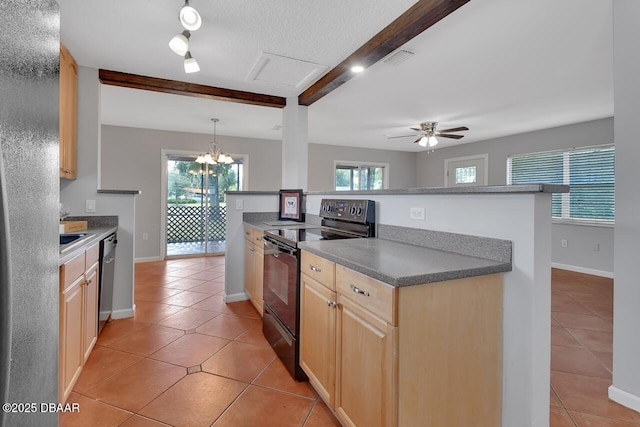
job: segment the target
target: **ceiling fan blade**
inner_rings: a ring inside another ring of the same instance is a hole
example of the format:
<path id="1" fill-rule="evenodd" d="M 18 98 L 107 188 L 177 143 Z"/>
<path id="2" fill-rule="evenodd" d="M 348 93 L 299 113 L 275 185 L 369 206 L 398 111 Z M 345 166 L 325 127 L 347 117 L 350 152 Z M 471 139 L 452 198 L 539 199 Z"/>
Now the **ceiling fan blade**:
<path id="1" fill-rule="evenodd" d="M 441 133 L 455 132 L 464 131 L 470 130 L 468 128 L 463 126 L 464 127 L 460 127 L 445 129 L 438 131 Z"/>
<path id="2" fill-rule="evenodd" d="M 418 139 L 413 142 L 415 143 L 419 143 L 421 141 L 422 137 L 418 138 Z"/>
<path id="3" fill-rule="evenodd" d="M 438 137 L 450 138 L 455 139 L 460 139 L 464 137 L 463 135 L 442 134 L 441 134 L 439 133 L 435 135 Z"/>
<path id="4" fill-rule="evenodd" d="M 386 135 L 388 139 L 401 138 L 412 137 L 416 136 L 415 134 L 411 134 L 409 135 L 404 135 L 392 136 Z"/>
<path id="5" fill-rule="evenodd" d="M 417 131 L 421 131 L 421 129 L 419 128 L 412 127 L 409 129 Z"/>

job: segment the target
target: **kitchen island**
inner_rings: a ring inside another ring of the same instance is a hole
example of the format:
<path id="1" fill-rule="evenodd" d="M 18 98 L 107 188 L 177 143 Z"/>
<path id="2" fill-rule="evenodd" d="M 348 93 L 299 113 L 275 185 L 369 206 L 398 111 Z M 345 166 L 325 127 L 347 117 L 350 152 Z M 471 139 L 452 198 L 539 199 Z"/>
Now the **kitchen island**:
<path id="1" fill-rule="evenodd" d="M 323 198 L 343 197 L 368 199 L 376 201 L 378 237 L 416 245 L 414 233 L 398 234 L 395 227 L 419 230 L 426 232 L 441 232 L 508 240 L 513 243 L 512 270 L 503 275 L 504 289 L 503 303 L 502 426 L 540 426 L 548 424 L 549 407 L 550 333 L 551 193 L 568 192 L 567 186 L 526 185 L 519 186 L 475 187 L 460 189 L 441 188 L 347 192 L 307 192 L 305 204 L 307 222 L 312 222 Z M 229 301 L 246 299 L 243 290 L 244 214 L 278 212 L 278 191 L 270 192 L 228 192 L 226 279 L 225 298 Z M 410 219 L 410 210 L 417 207 L 425 209 L 425 220 Z M 460 244 L 460 250 L 468 245 Z"/>

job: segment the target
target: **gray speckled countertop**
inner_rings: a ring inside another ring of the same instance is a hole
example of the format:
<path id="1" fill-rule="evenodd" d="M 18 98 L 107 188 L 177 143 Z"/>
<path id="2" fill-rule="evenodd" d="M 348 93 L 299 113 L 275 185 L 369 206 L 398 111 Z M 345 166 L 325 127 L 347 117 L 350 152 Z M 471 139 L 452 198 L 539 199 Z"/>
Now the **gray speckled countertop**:
<path id="1" fill-rule="evenodd" d="M 394 286 L 404 286 L 443 281 L 489 274 L 511 271 L 512 267 L 510 262 L 501 262 L 397 242 L 375 238 L 362 239 L 332 240 L 299 243 L 299 248 L 327 259 L 376 279 Z"/>

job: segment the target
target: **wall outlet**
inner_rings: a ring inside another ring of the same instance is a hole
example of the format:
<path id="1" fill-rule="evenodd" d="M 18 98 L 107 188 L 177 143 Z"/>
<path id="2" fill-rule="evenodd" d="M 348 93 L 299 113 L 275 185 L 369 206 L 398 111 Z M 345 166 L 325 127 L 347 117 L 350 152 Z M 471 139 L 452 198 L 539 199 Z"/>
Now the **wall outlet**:
<path id="1" fill-rule="evenodd" d="M 568 247 L 568 243 L 567 239 L 562 239 L 561 242 L 561 247 L 566 248 Z"/>
<path id="2" fill-rule="evenodd" d="M 89 213 L 93 213 L 96 212 L 96 201 L 94 200 L 88 200 L 90 199 L 86 200 L 85 211 L 85 212 Z"/>
<path id="3" fill-rule="evenodd" d="M 419 220 L 424 220 L 425 218 L 425 208 L 421 207 L 411 207 L 410 210 L 410 219 Z"/>
<path id="4" fill-rule="evenodd" d="M 236 210 L 243 210 L 243 199 L 239 199 L 237 200 L 236 201 L 236 207 L 235 205 Z"/>
<path id="5" fill-rule="evenodd" d="M 149 238 L 149 234 L 145 232 L 143 233 L 142 234 L 142 239 L 143 241 L 147 241 Z"/>
<path id="6" fill-rule="evenodd" d="M 599 243 L 594 243 L 593 247 L 593 251 L 597 251 L 596 252 L 600 250 L 600 246 Z"/>

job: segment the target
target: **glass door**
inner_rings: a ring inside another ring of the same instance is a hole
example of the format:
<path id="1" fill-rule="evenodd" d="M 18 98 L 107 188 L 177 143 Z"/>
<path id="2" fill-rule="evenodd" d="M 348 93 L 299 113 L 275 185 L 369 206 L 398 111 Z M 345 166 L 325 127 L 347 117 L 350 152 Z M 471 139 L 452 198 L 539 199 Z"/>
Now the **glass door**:
<path id="1" fill-rule="evenodd" d="M 241 190 L 242 163 L 238 162 L 226 165 L 217 164 L 213 165 L 196 163 L 196 156 L 167 156 L 166 231 L 166 257 L 197 256 L 224 253 L 226 240 L 226 205 L 225 190 Z"/>

